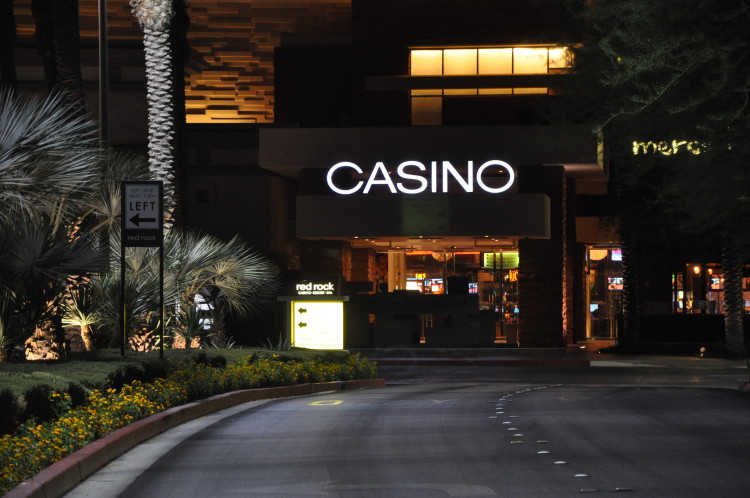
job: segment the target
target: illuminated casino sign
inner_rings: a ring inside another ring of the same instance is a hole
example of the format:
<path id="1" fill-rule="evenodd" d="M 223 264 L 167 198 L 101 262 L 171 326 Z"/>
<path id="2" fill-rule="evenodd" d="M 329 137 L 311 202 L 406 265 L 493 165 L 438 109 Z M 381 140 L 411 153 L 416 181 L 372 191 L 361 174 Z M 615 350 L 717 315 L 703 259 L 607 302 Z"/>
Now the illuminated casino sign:
<path id="1" fill-rule="evenodd" d="M 514 184 L 515 176 L 513 168 L 506 162 L 499 160 L 490 160 L 483 163 L 475 170 L 473 161 L 468 161 L 465 176 L 455 168 L 450 161 L 430 161 L 429 166 L 419 161 L 404 161 L 395 168 L 395 175 L 390 174 L 383 161 L 377 162 L 366 180 L 358 180 L 355 185 L 342 186 L 335 181 L 334 176 L 340 170 L 350 170 L 360 175 L 365 175 L 364 170 L 355 163 L 345 161 L 334 164 L 327 172 L 327 183 L 330 189 L 337 194 L 346 195 L 358 193 L 369 194 L 374 186 L 385 186 L 393 194 L 401 193 L 405 194 L 438 193 L 447 193 L 451 184 L 457 185 L 467 193 L 475 193 L 475 187 L 482 191 L 493 194 L 497 194 L 507 191 Z M 488 184 L 485 177 L 498 172 L 503 173 L 499 185 L 494 185 L 499 179 L 495 179 Z"/>
<path id="2" fill-rule="evenodd" d="M 331 296 L 336 294 L 335 284 L 329 281 L 325 282 L 319 282 L 303 281 L 295 285 L 295 291 L 297 296 Z"/>

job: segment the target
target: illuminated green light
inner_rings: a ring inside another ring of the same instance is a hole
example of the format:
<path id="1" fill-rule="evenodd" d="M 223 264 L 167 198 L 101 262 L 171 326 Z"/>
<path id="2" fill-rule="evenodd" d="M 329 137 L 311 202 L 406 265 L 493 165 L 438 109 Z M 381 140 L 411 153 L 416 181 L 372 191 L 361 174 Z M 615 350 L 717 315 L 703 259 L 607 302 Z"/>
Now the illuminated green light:
<path id="1" fill-rule="evenodd" d="M 519 266 L 519 255 L 518 251 L 505 251 L 501 253 L 483 253 L 483 268 L 514 269 Z M 502 261 L 500 260 L 500 256 L 502 257 Z"/>

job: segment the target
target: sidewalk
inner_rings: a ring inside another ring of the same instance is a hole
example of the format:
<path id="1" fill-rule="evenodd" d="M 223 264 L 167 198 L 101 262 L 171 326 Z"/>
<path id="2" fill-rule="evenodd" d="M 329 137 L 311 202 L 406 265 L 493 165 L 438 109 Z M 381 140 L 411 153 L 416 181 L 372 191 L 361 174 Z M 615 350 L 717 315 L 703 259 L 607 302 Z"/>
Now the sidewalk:
<path id="1" fill-rule="evenodd" d="M 460 366 L 539 366 L 638 367 L 659 367 L 677 369 L 691 369 L 736 370 L 748 367 L 748 360 L 733 360 L 692 356 L 641 354 L 603 354 L 583 346 L 574 345 L 564 348 L 400 348 L 365 349 L 350 350 L 358 352 L 382 366 Z"/>

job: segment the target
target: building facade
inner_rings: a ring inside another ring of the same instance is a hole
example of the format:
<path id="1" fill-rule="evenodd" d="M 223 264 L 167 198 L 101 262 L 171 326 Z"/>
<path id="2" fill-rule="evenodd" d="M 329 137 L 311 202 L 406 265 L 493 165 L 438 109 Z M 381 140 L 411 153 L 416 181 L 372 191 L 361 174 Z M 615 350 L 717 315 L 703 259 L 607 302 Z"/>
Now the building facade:
<path id="1" fill-rule="evenodd" d="M 609 173 L 599 138 L 584 127 L 551 125 L 542 110 L 554 103 L 559 81 L 573 62 L 565 47 L 577 41 L 570 14 L 560 2 L 413 0 L 233 0 L 190 2 L 186 80 L 186 147 L 191 225 L 226 238 L 237 233 L 285 267 L 290 283 L 319 279 L 340 281 L 347 296 L 345 347 L 416 345 L 557 347 L 594 338 L 616 339 L 622 276 L 617 235 L 601 223 L 609 190 Z M 109 1 L 111 145 L 144 151 L 146 138 L 145 80 L 140 32 L 125 1 Z M 18 37 L 15 51 L 20 89 L 43 92 L 41 67 L 35 53 L 34 22 L 28 2 L 15 2 Z M 97 118 L 96 1 L 80 0 L 82 66 L 89 112 Z"/>
<path id="2" fill-rule="evenodd" d="M 573 61 L 565 46 L 576 41 L 569 12 L 557 2 L 352 1 L 351 40 L 335 43 L 307 39 L 281 44 L 275 51 L 276 125 L 260 130 L 259 166 L 296 182 L 294 231 L 299 241 L 299 279 L 340 278 L 348 283 L 347 346 L 435 345 L 452 346 L 509 344 L 527 347 L 559 347 L 589 338 L 616 338 L 622 280 L 616 234 L 599 229 L 596 199 L 608 195 L 608 173 L 598 138 L 583 126 L 554 126 L 544 118 L 542 109 L 554 101 L 559 81 Z"/>

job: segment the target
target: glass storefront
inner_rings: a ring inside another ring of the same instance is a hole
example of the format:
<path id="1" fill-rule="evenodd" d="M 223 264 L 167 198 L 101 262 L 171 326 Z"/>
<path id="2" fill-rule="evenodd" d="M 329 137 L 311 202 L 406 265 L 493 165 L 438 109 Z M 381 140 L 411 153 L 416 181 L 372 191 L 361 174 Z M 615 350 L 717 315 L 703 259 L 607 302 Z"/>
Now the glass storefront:
<path id="1" fill-rule="evenodd" d="M 692 262 L 685 264 L 681 271 L 672 274 L 672 311 L 676 314 L 724 314 L 724 273 L 721 264 Z M 750 314 L 750 277 L 744 277 L 743 282 L 743 293 L 745 312 Z"/>
<path id="2" fill-rule="evenodd" d="M 495 315 L 496 330 L 495 342 L 516 342 L 519 311 L 518 296 L 519 255 L 517 250 L 493 252 L 435 250 L 424 250 L 388 254 L 389 272 L 397 283 L 389 285 L 394 290 L 403 289 L 424 294 L 472 294 L 477 295 L 479 310 Z M 377 260 L 385 260 L 385 256 L 379 256 Z"/>
<path id="3" fill-rule="evenodd" d="M 622 263 L 622 252 L 618 246 L 587 246 L 586 253 L 585 284 L 586 320 L 586 339 L 615 339 L 618 335 L 618 326 L 622 313 L 622 292 L 623 286 Z"/>

